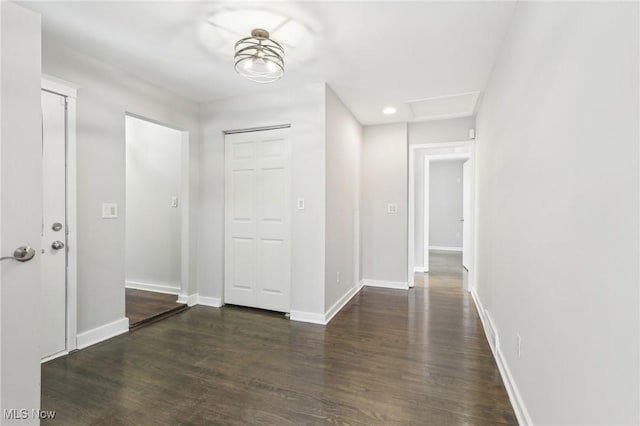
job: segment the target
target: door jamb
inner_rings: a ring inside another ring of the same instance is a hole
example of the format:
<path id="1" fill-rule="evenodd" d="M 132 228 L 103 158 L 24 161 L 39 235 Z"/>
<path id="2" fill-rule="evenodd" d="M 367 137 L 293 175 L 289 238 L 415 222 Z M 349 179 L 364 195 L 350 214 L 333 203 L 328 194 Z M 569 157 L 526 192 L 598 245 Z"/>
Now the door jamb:
<path id="1" fill-rule="evenodd" d="M 77 97 L 78 86 L 43 73 L 41 83 L 41 89 L 64 96 L 67 104 L 66 117 L 66 222 L 67 229 L 66 234 L 67 258 L 66 285 L 66 352 L 71 352 L 77 348 L 77 219 L 77 133 L 76 129 Z"/>

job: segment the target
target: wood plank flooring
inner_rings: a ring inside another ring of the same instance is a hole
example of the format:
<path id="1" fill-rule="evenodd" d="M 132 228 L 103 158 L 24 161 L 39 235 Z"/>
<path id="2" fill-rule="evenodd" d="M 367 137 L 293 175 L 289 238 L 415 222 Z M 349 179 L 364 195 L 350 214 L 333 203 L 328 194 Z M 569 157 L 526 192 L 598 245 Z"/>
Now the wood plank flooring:
<path id="1" fill-rule="evenodd" d="M 160 317 L 173 312 L 185 309 L 185 305 L 177 303 L 177 296 L 173 295 L 127 288 L 126 291 L 126 317 L 129 318 L 131 328 L 141 325 L 149 321 L 158 319 Z"/>
<path id="2" fill-rule="evenodd" d="M 313 425 L 330 424 L 353 425 L 485 425 L 516 424 L 516 420 L 471 299 L 462 289 L 463 275 L 458 254 L 434 253 L 430 276 L 418 274 L 416 287 L 408 291 L 365 287 L 326 327 L 290 321 L 281 314 L 229 306 L 219 309 L 197 306 L 165 320 L 42 365 L 42 410 L 58 410 L 56 419 L 42 424 L 79 425 Z"/>

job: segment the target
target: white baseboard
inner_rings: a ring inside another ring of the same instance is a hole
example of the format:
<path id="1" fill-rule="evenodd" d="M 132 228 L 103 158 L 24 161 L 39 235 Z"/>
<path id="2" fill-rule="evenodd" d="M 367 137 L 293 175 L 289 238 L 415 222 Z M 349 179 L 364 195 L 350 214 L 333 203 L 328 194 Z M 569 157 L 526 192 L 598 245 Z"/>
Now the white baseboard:
<path id="1" fill-rule="evenodd" d="M 122 319 L 112 322 L 77 335 L 77 348 L 82 349 L 95 344 L 119 335 L 129 331 L 129 318 L 122 318 Z"/>
<path id="2" fill-rule="evenodd" d="M 66 350 L 59 352 L 49 356 L 45 357 L 41 359 L 41 364 L 43 364 L 54 359 L 64 356 L 68 355 L 70 353 Z"/>
<path id="3" fill-rule="evenodd" d="M 180 291 L 180 286 L 174 286 L 166 284 L 154 283 L 150 283 L 134 281 L 130 281 L 126 280 L 125 283 L 125 288 L 135 289 L 154 292 L 166 294 L 172 294 L 179 295 Z"/>
<path id="4" fill-rule="evenodd" d="M 353 287 L 348 291 L 325 313 L 324 318 L 325 324 L 328 324 L 339 311 L 361 290 L 363 286 L 362 281 Z"/>
<path id="5" fill-rule="evenodd" d="M 511 373 L 500 347 L 498 345 L 496 360 L 503 382 L 504 383 L 517 419 L 520 426 L 531 426 L 534 424 L 524 402 Z"/>
<path id="6" fill-rule="evenodd" d="M 191 307 L 196 305 L 200 305 L 214 307 L 218 308 L 223 306 L 221 299 L 207 296 L 202 296 L 197 293 L 189 295 L 178 295 L 177 303 L 187 304 L 187 306 Z"/>
<path id="7" fill-rule="evenodd" d="M 509 368 L 505 358 L 501 350 L 498 332 L 493 321 L 484 308 L 474 287 L 471 291 L 472 297 L 480 318 L 486 336 L 490 346 L 503 382 L 507 391 L 508 395 L 519 425 L 524 426 L 533 425 L 532 420 Z"/>
<path id="8" fill-rule="evenodd" d="M 197 294 L 188 295 L 184 295 L 182 294 L 178 295 L 177 303 L 187 304 L 190 307 L 196 305 L 198 301 L 198 294 L 196 293 Z"/>
<path id="9" fill-rule="evenodd" d="M 429 246 L 428 249 L 431 250 L 449 251 L 462 252 L 464 248 L 460 247 L 440 246 Z"/>
<path id="10" fill-rule="evenodd" d="M 221 299 L 212 297 L 202 296 L 198 295 L 196 304 L 201 305 L 219 308 L 223 305 Z"/>
<path id="11" fill-rule="evenodd" d="M 325 314 L 307 312 L 303 311 L 299 311 L 291 310 L 290 315 L 290 320 L 295 321 L 311 323 L 316 324 L 325 325 Z"/>
<path id="12" fill-rule="evenodd" d="M 424 273 L 429 271 L 423 266 L 414 266 L 414 272 L 420 273 Z"/>
<path id="13" fill-rule="evenodd" d="M 363 282 L 364 286 L 377 287 L 395 289 L 402 289 L 406 290 L 410 288 L 408 282 L 384 281 L 380 280 L 364 279 Z"/>

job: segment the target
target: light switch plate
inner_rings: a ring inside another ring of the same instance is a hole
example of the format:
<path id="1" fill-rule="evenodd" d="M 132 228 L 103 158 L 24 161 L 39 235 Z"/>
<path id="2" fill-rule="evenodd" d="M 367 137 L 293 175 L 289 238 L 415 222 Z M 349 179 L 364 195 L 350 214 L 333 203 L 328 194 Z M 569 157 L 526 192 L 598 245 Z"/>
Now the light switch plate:
<path id="1" fill-rule="evenodd" d="M 397 214 L 398 210 L 397 204 L 395 203 L 389 203 L 387 207 L 387 213 L 390 214 Z"/>
<path id="2" fill-rule="evenodd" d="M 298 198 L 297 201 L 297 209 L 300 210 L 304 210 L 305 208 L 305 199 L 303 198 Z"/>
<path id="3" fill-rule="evenodd" d="M 115 203 L 103 203 L 102 206 L 102 218 L 109 219 L 118 217 L 118 205 Z"/>
<path id="4" fill-rule="evenodd" d="M 174 208 L 177 208 L 178 206 L 178 197 L 176 196 L 172 196 L 171 198 L 171 202 L 170 206 Z"/>

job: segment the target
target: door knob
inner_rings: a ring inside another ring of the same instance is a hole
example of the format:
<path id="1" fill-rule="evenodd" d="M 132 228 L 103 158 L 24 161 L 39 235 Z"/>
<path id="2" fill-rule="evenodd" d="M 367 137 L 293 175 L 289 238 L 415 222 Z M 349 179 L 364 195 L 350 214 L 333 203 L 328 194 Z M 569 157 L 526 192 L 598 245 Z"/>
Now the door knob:
<path id="1" fill-rule="evenodd" d="M 9 260 L 7 259 L 16 260 L 21 262 L 25 262 L 31 260 L 35 255 L 35 249 L 27 245 L 28 246 L 23 246 L 19 247 L 14 251 L 13 256 L 9 256 L 1 257 L 0 260 Z"/>
<path id="2" fill-rule="evenodd" d="M 65 246 L 63 242 L 56 240 L 58 241 L 54 241 L 51 245 L 52 248 L 56 250 L 60 250 L 61 249 Z"/>

